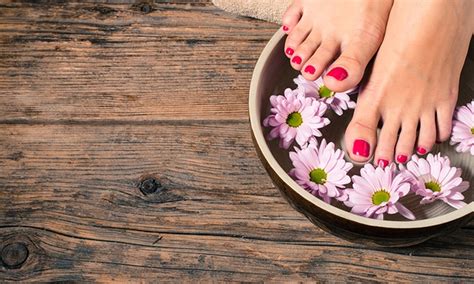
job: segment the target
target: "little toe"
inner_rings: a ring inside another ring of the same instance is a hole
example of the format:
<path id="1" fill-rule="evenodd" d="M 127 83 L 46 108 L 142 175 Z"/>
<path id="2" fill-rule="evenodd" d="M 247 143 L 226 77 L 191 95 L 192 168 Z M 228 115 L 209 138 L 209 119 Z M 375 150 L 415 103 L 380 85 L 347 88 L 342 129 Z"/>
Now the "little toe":
<path id="1" fill-rule="evenodd" d="M 374 160 L 374 164 L 379 165 L 377 166 L 385 167 L 390 164 L 393 160 L 394 155 L 395 147 L 397 143 L 398 134 L 400 127 L 399 121 L 395 118 L 387 118 L 384 122 L 378 138 L 377 147 Z"/>
<path id="2" fill-rule="evenodd" d="M 332 40 L 324 40 L 321 44 L 316 50 L 312 56 L 304 65 L 302 69 L 303 70 L 302 75 L 308 80 L 315 80 L 320 77 L 329 64 L 334 60 L 338 53 L 339 47 L 336 41 Z"/>
<path id="3" fill-rule="evenodd" d="M 417 134 L 417 129 L 418 121 L 412 120 L 414 121 L 406 121 L 402 123 L 401 132 L 398 139 L 396 147 L 396 159 L 397 163 L 403 164 L 407 162 L 410 158 L 412 154 L 416 140 Z"/>
<path id="4" fill-rule="evenodd" d="M 454 104 L 452 105 L 448 103 L 441 103 L 438 107 L 436 111 L 437 133 L 437 140 L 438 142 L 442 142 L 446 141 L 450 138 L 452 126 L 452 119 L 454 111 Z"/>
<path id="5" fill-rule="evenodd" d="M 359 101 L 355 111 L 353 117 L 346 130 L 345 137 L 345 145 L 350 158 L 355 162 L 363 163 L 368 161 L 372 155 L 376 144 L 376 134 L 379 117 L 378 113 L 368 104 L 363 101 Z"/>
<path id="6" fill-rule="evenodd" d="M 436 126 L 434 113 L 430 115 L 428 114 L 422 116 L 420 120 L 420 127 L 417 144 L 416 151 L 418 155 L 425 155 L 430 152 L 436 140 Z"/>
<path id="7" fill-rule="evenodd" d="M 312 28 L 311 22 L 309 21 L 305 21 L 303 18 L 292 30 L 288 35 L 285 44 L 285 53 L 288 57 L 292 58 L 296 57 L 295 53 L 296 49 L 300 46 L 310 33 Z"/>
<path id="8" fill-rule="evenodd" d="M 305 40 L 296 50 L 294 55 L 291 60 L 291 64 L 293 68 L 297 70 L 301 70 L 304 65 L 307 61 L 313 54 L 319 45 L 321 41 L 320 35 L 317 31 L 313 30 L 308 36 Z M 303 70 L 309 71 L 307 67 Z M 308 72 L 303 72 L 306 73 Z"/>
<path id="9" fill-rule="evenodd" d="M 302 14 L 302 6 L 297 3 L 294 3 L 288 7 L 282 18 L 282 28 L 283 32 L 288 33 L 290 33 L 297 24 L 301 18 Z"/>

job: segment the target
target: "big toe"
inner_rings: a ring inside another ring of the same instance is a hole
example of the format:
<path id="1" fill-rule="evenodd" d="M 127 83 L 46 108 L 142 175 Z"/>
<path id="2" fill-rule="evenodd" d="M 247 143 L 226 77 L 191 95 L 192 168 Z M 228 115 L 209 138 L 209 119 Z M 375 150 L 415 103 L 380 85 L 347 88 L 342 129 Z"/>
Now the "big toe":
<path id="1" fill-rule="evenodd" d="M 354 113 L 354 115 L 346 130 L 345 139 L 346 150 L 350 158 L 355 162 L 363 163 L 369 161 L 373 154 L 376 145 L 377 135 L 377 127 L 380 118 L 374 107 L 362 102 L 359 102 Z"/>
<path id="2" fill-rule="evenodd" d="M 340 55 L 327 70 L 329 70 L 324 77 L 325 85 L 332 90 L 338 92 L 346 91 L 357 86 L 361 81 L 368 64 L 375 54 L 378 49 L 383 38 L 383 30 L 370 32 L 367 31 L 363 34 L 355 37 L 347 43 L 344 43 L 340 46 L 342 51 Z"/>

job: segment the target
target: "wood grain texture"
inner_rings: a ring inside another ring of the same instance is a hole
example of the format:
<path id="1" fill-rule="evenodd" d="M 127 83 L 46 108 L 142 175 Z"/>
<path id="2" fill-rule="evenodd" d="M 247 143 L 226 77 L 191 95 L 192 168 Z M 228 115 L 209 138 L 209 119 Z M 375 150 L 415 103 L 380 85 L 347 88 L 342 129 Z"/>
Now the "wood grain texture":
<path id="1" fill-rule="evenodd" d="M 91 3 L 37 4 L 2 1 L 0 5 L 0 243 L 0 281 L 155 281 L 163 279 L 217 281 L 307 280 L 365 282 L 404 281 L 474 281 L 474 224 L 470 224 L 449 236 L 437 238 L 419 246 L 402 249 L 382 249 L 368 248 L 338 239 L 320 230 L 295 211 L 282 199 L 258 160 L 251 141 L 247 112 L 247 93 L 253 66 L 262 48 L 277 27 L 263 22 L 228 15 L 201 1 L 196 5 L 153 4 L 151 13 L 144 13 L 133 4 L 110 5 Z M 140 181 L 154 177 L 163 186 L 157 192 L 145 195 L 139 189 Z"/>
<path id="2" fill-rule="evenodd" d="M 250 76 L 260 51 L 275 30 L 275 25 L 242 18 L 232 18 L 210 6 L 154 5 L 154 12 L 145 14 L 127 5 L 99 6 L 80 4 L 50 5 L 5 4 L 0 7 L 0 64 L 5 75 L 0 80 L 1 99 L 10 101 L 2 109 L 3 115 L 1 119 L 15 122 L 29 120 L 46 121 L 57 120 L 116 120 L 139 121 L 201 119 L 208 120 L 247 119 L 247 102 Z"/>

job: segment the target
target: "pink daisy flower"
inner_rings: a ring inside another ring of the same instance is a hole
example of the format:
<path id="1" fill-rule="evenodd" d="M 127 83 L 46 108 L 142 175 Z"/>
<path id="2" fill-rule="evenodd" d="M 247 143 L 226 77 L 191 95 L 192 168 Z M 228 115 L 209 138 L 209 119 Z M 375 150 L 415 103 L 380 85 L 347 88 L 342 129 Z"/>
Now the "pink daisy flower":
<path id="1" fill-rule="evenodd" d="M 355 108 L 356 103 L 350 100 L 349 94 L 354 93 L 356 88 L 350 90 L 345 92 L 334 92 L 325 86 L 322 77 L 320 77 L 314 81 L 309 81 L 305 79 L 301 74 L 293 80 L 297 84 L 298 88 L 304 90 L 306 96 L 316 98 L 321 101 L 325 102 L 337 115 L 341 116 L 344 110 L 351 109 Z"/>
<path id="2" fill-rule="evenodd" d="M 441 200 L 453 207 L 459 209 L 467 204 L 461 200 L 465 199 L 462 193 L 469 188 L 469 182 L 461 180 L 461 170 L 455 167 L 451 167 L 449 157 L 443 157 L 439 154 L 436 155 L 430 154 L 425 158 L 420 158 L 413 154 L 411 161 L 407 162 L 406 169 L 402 166 L 402 171 L 406 173 L 413 178 L 413 190 L 417 195 L 424 196 L 420 203 L 421 204 L 425 204 L 430 203 L 436 200 Z"/>
<path id="3" fill-rule="evenodd" d="M 354 175 L 352 178 L 353 184 L 353 188 L 346 189 L 349 199 L 345 202 L 346 206 L 351 207 L 351 212 L 363 216 L 370 218 L 383 219 L 385 213 L 390 214 L 394 214 L 399 213 L 407 219 L 413 220 L 416 218 L 411 211 L 398 202 L 400 198 L 406 196 L 410 191 L 409 177 L 405 175 L 396 173 L 396 168 L 394 164 L 383 169 L 381 167 L 375 168 L 370 164 L 367 164 L 360 170 L 361 176 Z"/>
<path id="4" fill-rule="evenodd" d="M 283 96 L 271 96 L 270 101 L 272 106 L 271 113 L 263 122 L 264 127 L 273 127 L 267 138 L 270 140 L 280 137 L 280 148 L 288 149 L 292 142 L 295 141 L 301 146 L 307 143 L 311 137 L 315 136 L 320 137 L 322 135 L 319 129 L 329 124 L 329 120 L 323 116 L 327 109 L 326 105 L 312 98 L 306 98 L 301 90 L 296 90 L 286 89 Z"/>
<path id="5" fill-rule="evenodd" d="M 452 135 L 450 144 L 453 145 L 458 144 L 456 147 L 456 151 L 461 152 L 470 152 L 471 155 L 474 155 L 474 101 L 470 101 L 472 102 L 465 106 L 459 107 L 456 112 L 454 117 Z"/>
<path id="6" fill-rule="evenodd" d="M 330 203 L 332 197 L 344 202 L 348 198 L 343 190 L 346 184 L 350 183 L 350 178 L 346 173 L 354 166 L 344 160 L 344 152 L 338 149 L 336 151 L 334 143 L 328 143 L 323 139 L 319 147 L 315 141 L 308 144 L 307 147 L 300 149 L 295 146 L 295 152 L 290 152 L 290 158 L 293 164 L 294 168 L 290 171 L 290 175 L 294 178 L 296 182 L 306 190 L 316 196 L 320 196 L 325 202 Z"/>

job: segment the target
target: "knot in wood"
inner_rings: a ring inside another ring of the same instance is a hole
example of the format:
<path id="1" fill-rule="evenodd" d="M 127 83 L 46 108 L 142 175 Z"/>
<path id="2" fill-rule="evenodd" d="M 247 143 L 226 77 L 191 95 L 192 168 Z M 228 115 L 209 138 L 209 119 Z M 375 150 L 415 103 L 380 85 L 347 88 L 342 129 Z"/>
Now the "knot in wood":
<path id="1" fill-rule="evenodd" d="M 140 191 L 145 195 L 152 194 L 163 189 L 161 183 L 154 178 L 147 178 L 140 182 L 139 187 Z"/>
<path id="2" fill-rule="evenodd" d="M 22 243 L 11 243 L 13 244 L 8 244 L 2 249 L 0 257 L 2 262 L 6 268 L 11 269 L 15 269 L 19 268 L 24 264 L 30 254 L 26 245 Z"/>
<path id="3" fill-rule="evenodd" d="M 146 14 L 150 13 L 152 11 L 152 7 L 148 4 L 147 3 L 143 3 L 140 8 L 140 11 Z"/>

